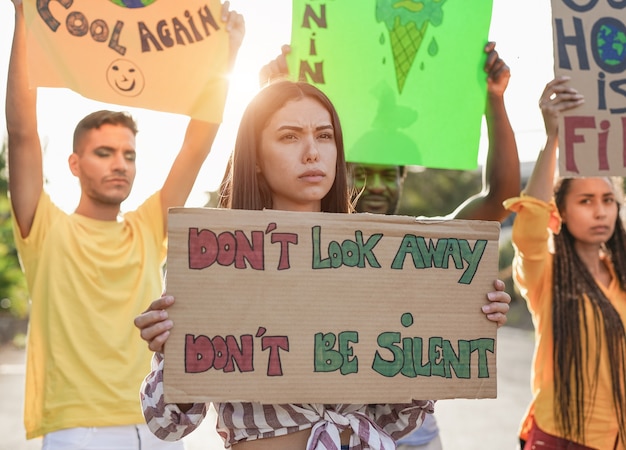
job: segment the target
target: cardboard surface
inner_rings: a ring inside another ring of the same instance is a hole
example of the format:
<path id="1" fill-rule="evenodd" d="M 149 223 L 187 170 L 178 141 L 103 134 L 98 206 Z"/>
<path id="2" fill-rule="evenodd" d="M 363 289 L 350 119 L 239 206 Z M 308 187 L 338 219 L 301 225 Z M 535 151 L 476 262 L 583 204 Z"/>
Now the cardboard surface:
<path id="1" fill-rule="evenodd" d="M 564 112 L 559 127 L 559 171 L 562 176 L 589 176 L 626 175 L 626 19 L 623 2 L 599 1 L 576 2 L 569 0 L 552 0 L 552 13 L 555 71 L 556 76 L 565 75 L 571 77 L 570 85 L 584 95 L 585 103 L 577 108 Z"/>
<path id="2" fill-rule="evenodd" d="M 167 273 L 167 293 L 175 296 L 177 302 L 168 310 L 175 324 L 165 349 L 164 377 L 166 402 L 251 401 L 266 403 L 395 403 L 419 399 L 470 398 L 496 398 L 496 324 L 487 320 L 481 310 L 497 276 L 499 222 L 472 221 L 421 221 L 403 216 L 226 210 L 206 208 L 174 208 L 169 211 L 169 243 Z"/>

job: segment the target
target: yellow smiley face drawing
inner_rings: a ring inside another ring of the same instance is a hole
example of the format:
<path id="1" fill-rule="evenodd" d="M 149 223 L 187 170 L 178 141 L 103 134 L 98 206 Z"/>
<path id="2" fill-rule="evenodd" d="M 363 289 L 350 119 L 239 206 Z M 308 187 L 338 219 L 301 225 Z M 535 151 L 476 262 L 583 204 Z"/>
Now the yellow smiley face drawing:
<path id="1" fill-rule="evenodd" d="M 145 80 L 142 72 L 133 62 L 125 59 L 117 59 L 110 64 L 106 74 L 108 83 L 113 90 L 119 94 L 128 97 L 134 97 L 140 94 L 143 90 L 145 86 Z"/>

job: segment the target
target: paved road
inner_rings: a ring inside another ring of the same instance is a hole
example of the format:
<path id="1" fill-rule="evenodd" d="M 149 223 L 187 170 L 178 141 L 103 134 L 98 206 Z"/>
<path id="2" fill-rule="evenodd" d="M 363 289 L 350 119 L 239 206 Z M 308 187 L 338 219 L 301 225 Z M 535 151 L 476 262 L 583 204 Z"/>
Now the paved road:
<path id="1" fill-rule="evenodd" d="M 463 399 L 443 400 L 436 405 L 436 415 L 441 431 L 444 449 L 485 450 L 515 450 L 517 446 L 516 430 L 530 398 L 529 378 L 531 360 L 534 342 L 532 331 L 506 326 L 498 331 L 497 366 L 498 399 L 468 400 Z M 24 351 L 3 345 L 0 349 L 0 450 L 33 450 L 41 448 L 41 439 L 25 441 L 22 421 L 22 411 L 24 372 Z M 187 450 L 210 450 L 223 448 L 221 441 L 214 431 L 213 427 L 215 415 L 208 417 L 201 427 L 185 439 Z"/>

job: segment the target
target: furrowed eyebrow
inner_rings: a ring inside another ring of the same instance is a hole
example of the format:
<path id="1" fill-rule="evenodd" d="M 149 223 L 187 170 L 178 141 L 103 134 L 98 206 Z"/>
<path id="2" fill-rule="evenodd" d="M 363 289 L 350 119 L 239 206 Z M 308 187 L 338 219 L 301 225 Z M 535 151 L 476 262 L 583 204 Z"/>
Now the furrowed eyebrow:
<path id="1" fill-rule="evenodd" d="M 601 197 L 613 197 L 615 193 L 611 192 L 606 192 L 608 193 L 603 193 L 598 195 L 590 193 L 584 193 L 578 194 L 578 197 L 581 198 L 593 198 L 598 196 Z"/>
<path id="2" fill-rule="evenodd" d="M 283 125 L 276 130 L 280 131 L 285 130 L 297 131 L 301 131 L 305 128 L 301 127 L 292 125 Z M 333 126 L 330 124 L 326 125 L 323 125 L 315 128 L 316 131 L 325 130 L 333 130 Z"/>
<path id="3" fill-rule="evenodd" d="M 100 146 L 94 148 L 93 151 L 100 151 L 115 152 L 116 150 L 115 148 L 108 146 Z M 132 149 L 128 148 L 130 149 L 123 150 L 123 153 L 127 154 L 130 153 L 136 154 L 136 149 Z"/>

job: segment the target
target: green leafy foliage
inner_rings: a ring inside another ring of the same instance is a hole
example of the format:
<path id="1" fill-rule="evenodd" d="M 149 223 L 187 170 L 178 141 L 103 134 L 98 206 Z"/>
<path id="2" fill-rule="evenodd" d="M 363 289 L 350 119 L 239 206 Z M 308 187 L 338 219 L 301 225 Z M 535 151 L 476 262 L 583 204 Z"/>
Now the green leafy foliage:
<path id="1" fill-rule="evenodd" d="M 28 315 L 28 297 L 25 279 L 20 267 L 18 257 L 13 238 L 10 207 L 8 196 L 8 180 L 6 162 L 7 147 L 4 141 L 0 153 L 0 314 L 8 314 L 22 319 Z"/>
<path id="2" fill-rule="evenodd" d="M 482 185 L 481 170 L 467 171 L 436 169 L 425 169 L 417 171 L 412 168 L 407 174 L 404 185 L 398 213 L 403 215 L 433 217 L 438 216 L 445 216 L 453 211 L 468 198 L 481 191 Z"/>

